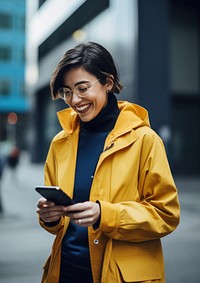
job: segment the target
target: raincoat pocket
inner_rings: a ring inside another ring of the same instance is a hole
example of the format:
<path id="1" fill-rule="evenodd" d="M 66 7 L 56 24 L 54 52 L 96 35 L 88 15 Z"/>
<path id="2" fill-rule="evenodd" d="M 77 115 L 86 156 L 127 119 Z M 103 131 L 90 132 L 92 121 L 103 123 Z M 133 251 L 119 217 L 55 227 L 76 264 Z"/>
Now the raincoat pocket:
<path id="1" fill-rule="evenodd" d="M 117 265 L 122 277 L 125 283 L 126 282 L 160 282 L 161 277 L 162 277 L 159 264 L 157 260 L 153 257 L 149 255 L 146 254 L 134 256 L 119 258 L 115 258 L 116 265 Z"/>

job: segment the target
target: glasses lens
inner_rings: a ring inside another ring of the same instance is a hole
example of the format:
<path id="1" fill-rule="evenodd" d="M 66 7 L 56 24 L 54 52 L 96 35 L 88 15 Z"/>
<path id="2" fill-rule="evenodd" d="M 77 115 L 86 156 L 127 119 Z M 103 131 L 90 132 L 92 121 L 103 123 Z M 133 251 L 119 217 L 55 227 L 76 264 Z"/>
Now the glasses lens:
<path id="1" fill-rule="evenodd" d="M 63 99 L 65 100 L 69 100 L 71 96 L 71 91 L 67 88 L 60 88 L 58 91 L 59 96 Z"/>
<path id="2" fill-rule="evenodd" d="M 87 91 L 89 87 L 88 85 L 84 84 L 80 84 L 75 87 L 74 91 L 77 95 L 81 97 L 85 97 L 87 95 Z"/>

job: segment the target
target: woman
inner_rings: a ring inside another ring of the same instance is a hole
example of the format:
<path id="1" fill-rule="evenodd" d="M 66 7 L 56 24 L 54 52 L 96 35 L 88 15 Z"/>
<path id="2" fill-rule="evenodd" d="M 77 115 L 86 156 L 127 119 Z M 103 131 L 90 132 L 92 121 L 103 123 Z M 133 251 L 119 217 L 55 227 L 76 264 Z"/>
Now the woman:
<path id="1" fill-rule="evenodd" d="M 162 141 L 150 127 L 147 110 L 139 106 L 125 101 L 118 101 L 113 93 L 119 93 L 123 87 L 119 80 L 116 68 L 111 55 L 105 48 L 98 44 L 90 42 L 85 44 L 80 44 L 74 48 L 67 51 L 53 73 L 50 86 L 53 99 L 62 98 L 69 105 L 68 109 L 63 110 L 58 113 L 59 120 L 63 129 L 53 140 L 50 147 L 45 166 L 45 185 L 57 185 L 77 202 L 69 207 L 56 205 L 41 197 L 38 203 L 37 213 L 40 217 L 40 225 L 48 231 L 56 235 L 51 255 L 44 267 L 44 273 L 42 282 L 55 283 L 73 282 L 100 283 L 145 282 L 165 282 L 164 265 L 160 238 L 172 232 L 179 223 L 179 205 L 176 188 L 170 170 Z"/>

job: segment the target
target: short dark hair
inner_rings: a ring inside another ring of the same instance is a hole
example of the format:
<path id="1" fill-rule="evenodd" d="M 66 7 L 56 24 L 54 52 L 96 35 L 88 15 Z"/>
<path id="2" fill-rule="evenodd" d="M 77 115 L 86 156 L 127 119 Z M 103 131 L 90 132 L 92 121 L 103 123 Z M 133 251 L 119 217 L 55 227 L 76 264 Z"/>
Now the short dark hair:
<path id="1" fill-rule="evenodd" d="M 120 83 L 118 73 L 113 59 L 110 53 L 104 47 L 97 43 L 91 42 L 86 43 L 82 43 L 67 51 L 57 66 L 51 77 L 50 86 L 52 98 L 54 99 L 58 98 L 58 90 L 63 84 L 63 75 L 72 68 L 80 66 L 84 68 L 88 72 L 92 74 L 98 78 L 102 84 L 106 84 L 107 77 L 110 77 L 113 81 L 113 87 L 111 92 L 115 93 L 119 93 L 123 89 L 123 85 Z"/>

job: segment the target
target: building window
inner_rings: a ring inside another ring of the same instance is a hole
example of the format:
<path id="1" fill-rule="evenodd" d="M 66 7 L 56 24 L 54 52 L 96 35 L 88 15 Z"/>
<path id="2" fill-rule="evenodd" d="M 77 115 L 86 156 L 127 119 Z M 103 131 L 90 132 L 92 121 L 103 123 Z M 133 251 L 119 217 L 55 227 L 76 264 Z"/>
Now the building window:
<path id="1" fill-rule="evenodd" d="M 20 19 L 20 28 L 23 32 L 25 29 L 25 16 L 21 16 Z"/>
<path id="2" fill-rule="evenodd" d="M 21 94 L 24 98 L 26 95 L 25 88 L 25 84 L 23 80 L 21 83 Z"/>
<path id="3" fill-rule="evenodd" d="M 11 48 L 6 46 L 0 46 L 0 61 L 7 61 L 11 60 Z"/>
<path id="4" fill-rule="evenodd" d="M 23 62 L 24 64 L 25 60 L 25 48 L 24 47 L 20 49 L 20 58 L 21 62 Z"/>
<path id="5" fill-rule="evenodd" d="M 11 15 L 2 13 L 0 13 L 0 28 L 11 28 L 12 26 L 12 19 Z"/>
<path id="6" fill-rule="evenodd" d="M 11 85 L 9 80 L 0 80 L 0 95 L 6 96 L 10 94 L 11 92 Z"/>

